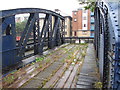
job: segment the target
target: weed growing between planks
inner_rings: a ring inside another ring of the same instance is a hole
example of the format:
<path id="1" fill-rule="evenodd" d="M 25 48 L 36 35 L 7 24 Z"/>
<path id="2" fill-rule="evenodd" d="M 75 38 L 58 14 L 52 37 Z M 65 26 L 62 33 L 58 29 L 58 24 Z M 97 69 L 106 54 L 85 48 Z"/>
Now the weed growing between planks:
<path id="1" fill-rule="evenodd" d="M 5 80 L 3 81 L 9 84 L 11 84 L 15 79 L 15 77 L 13 76 L 10 76 L 6 77 L 2 80 Z"/>

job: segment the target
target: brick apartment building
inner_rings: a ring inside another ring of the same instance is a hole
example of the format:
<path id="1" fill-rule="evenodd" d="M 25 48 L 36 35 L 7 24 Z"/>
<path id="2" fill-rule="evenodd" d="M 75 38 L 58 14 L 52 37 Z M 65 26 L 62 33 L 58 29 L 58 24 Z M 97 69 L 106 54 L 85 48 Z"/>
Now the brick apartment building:
<path id="1" fill-rule="evenodd" d="M 89 10 L 84 10 L 84 8 L 80 8 L 77 10 L 72 12 L 72 36 L 79 37 L 93 37 L 94 35 L 94 13 L 93 13 Z M 92 24 L 91 22 L 92 19 Z"/>

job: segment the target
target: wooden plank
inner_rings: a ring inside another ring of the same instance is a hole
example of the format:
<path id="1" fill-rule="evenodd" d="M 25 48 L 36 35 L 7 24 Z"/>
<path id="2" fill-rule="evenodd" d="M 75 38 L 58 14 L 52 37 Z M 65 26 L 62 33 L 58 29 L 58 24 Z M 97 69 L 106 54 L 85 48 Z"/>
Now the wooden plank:
<path id="1" fill-rule="evenodd" d="M 59 79 L 62 75 L 65 70 L 66 66 L 67 68 L 67 63 L 65 63 L 56 73 L 44 86 L 43 88 L 50 88 L 51 86 L 55 86 L 54 85 Z"/>
<path id="2" fill-rule="evenodd" d="M 77 70 L 79 66 L 79 64 L 76 64 L 69 78 L 66 83 L 65 82 L 64 88 L 70 88 L 75 77 Z"/>
<path id="3" fill-rule="evenodd" d="M 72 70 L 73 72 L 74 66 L 71 64 L 68 70 L 66 71 L 64 75 L 59 81 L 56 86 L 56 88 L 63 88 L 65 83 L 66 83 L 69 78 L 69 75 L 70 77 Z M 78 54 L 79 50 L 75 51 L 75 53 L 71 56 L 75 56 L 74 57 Z"/>
<path id="4" fill-rule="evenodd" d="M 56 88 L 63 88 L 64 85 L 68 79 L 74 67 L 72 66 L 71 65 L 67 71 L 66 71 L 64 75 L 60 80 L 60 81 L 57 86 Z"/>
<path id="5" fill-rule="evenodd" d="M 43 68 L 39 68 L 35 70 L 32 74 L 33 75 L 29 74 L 26 74 L 28 75 L 24 76 L 25 77 L 20 80 L 18 80 L 9 86 L 8 88 L 17 88 L 21 87 L 21 86 L 32 78 L 36 75 L 41 71 L 42 71 L 50 65 L 52 64 L 47 64 L 46 66 L 45 64 Z"/>
<path id="6" fill-rule="evenodd" d="M 72 83 L 71 88 L 76 88 L 76 86 L 77 80 L 76 82 L 77 77 L 76 75 Z"/>
<path id="7" fill-rule="evenodd" d="M 76 72 L 76 75 L 72 83 L 71 88 L 76 88 L 76 86 L 78 75 L 77 76 L 78 72 L 80 72 L 81 67 L 82 65 L 82 61 L 78 62 L 78 64 L 79 66 Z"/>
<path id="8" fill-rule="evenodd" d="M 25 69 L 22 68 L 23 71 L 25 71 L 25 74 L 23 78 L 20 78 L 19 80 L 17 80 L 14 83 L 6 87 L 9 87 L 9 88 L 18 88 L 21 87 L 23 84 L 30 80 L 32 78 L 36 75 L 41 71 L 48 67 L 55 61 L 54 59 L 51 63 L 49 63 L 47 65 L 43 61 L 44 65 L 43 65 L 44 67 L 43 68 L 36 68 L 36 70 L 34 72 L 33 69 L 32 70 L 30 70 L 32 68 L 32 66 L 28 67 L 27 70 L 26 70 L 26 66 Z M 64 51 L 64 52 L 60 52 L 62 54 L 61 56 L 66 53 L 67 51 Z M 68 49 L 67 49 L 68 51 L 72 49 L 72 47 Z M 21 72 L 20 72 L 19 76 L 21 75 L 22 77 Z M 28 71 L 28 73 L 26 73 L 26 71 Z M 53 56 L 52 57 L 54 56 L 54 54 L 52 54 Z M 33 67 L 36 67 L 33 65 Z M 30 74 L 32 72 L 32 74 Z M 48 58 L 49 56 L 47 57 Z M 73 46 L 74 47 L 74 46 Z M 59 51 L 58 51 L 59 52 Z M 59 55 L 60 56 L 60 55 Z M 36 63 L 37 64 L 37 63 Z M 29 70 L 30 70 L 30 71 Z"/>

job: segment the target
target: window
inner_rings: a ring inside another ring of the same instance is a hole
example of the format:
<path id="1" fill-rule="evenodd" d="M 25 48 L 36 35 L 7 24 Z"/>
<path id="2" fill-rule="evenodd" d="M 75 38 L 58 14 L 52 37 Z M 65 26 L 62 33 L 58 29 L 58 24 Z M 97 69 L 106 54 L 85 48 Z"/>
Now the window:
<path id="1" fill-rule="evenodd" d="M 94 21 L 94 17 L 91 17 L 91 21 L 95 22 Z"/>
<path id="2" fill-rule="evenodd" d="M 94 20 L 94 17 L 91 17 L 92 20 Z"/>
<path id="3" fill-rule="evenodd" d="M 75 36 L 77 36 L 77 32 L 75 30 L 74 35 Z"/>
<path id="4" fill-rule="evenodd" d="M 92 27 L 94 27 L 94 24 L 91 24 Z"/>
<path id="5" fill-rule="evenodd" d="M 86 27 L 86 24 L 84 24 L 84 27 Z"/>
<path id="6" fill-rule="evenodd" d="M 94 36 L 94 32 L 91 32 L 91 36 Z"/>
<path id="7" fill-rule="evenodd" d="M 86 16 L 84 16 L 83 19 L 86 20 Z"/>
<path id="8" fill-rule="evenodd" d="M 86 13 L 86 10 L 82 11 L 85 13 Z"/>
<path id="9" fill-rule="evenodd" d="M 94 30 L 94 24 L 91 24 L 90 28 L 92 29 L 90 30 Z"/>
<path id="10" fill-rule="evenodd" d="M 74 19 L 75 23 L 77 20 L 78 19 Z"/>
<path id="11" fill-rule="evenodd" d="M 75 15 L 78 13 L 74 12 L 74 16 Z"/>

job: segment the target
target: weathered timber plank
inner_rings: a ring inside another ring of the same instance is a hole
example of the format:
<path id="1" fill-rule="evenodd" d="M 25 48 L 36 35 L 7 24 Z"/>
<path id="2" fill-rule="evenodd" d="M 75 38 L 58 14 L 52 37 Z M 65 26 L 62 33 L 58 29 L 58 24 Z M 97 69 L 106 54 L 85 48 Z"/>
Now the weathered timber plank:
<path id="1" fill-rule="evenodd" d="M 66 71 L 64 75 L 61 79 L 58 85 L 57 84 L 57 88 L 63 88 L 64 85 L 68 79 L 74 67 L 72 66 L 71 65 L 67 71 Z"/>

